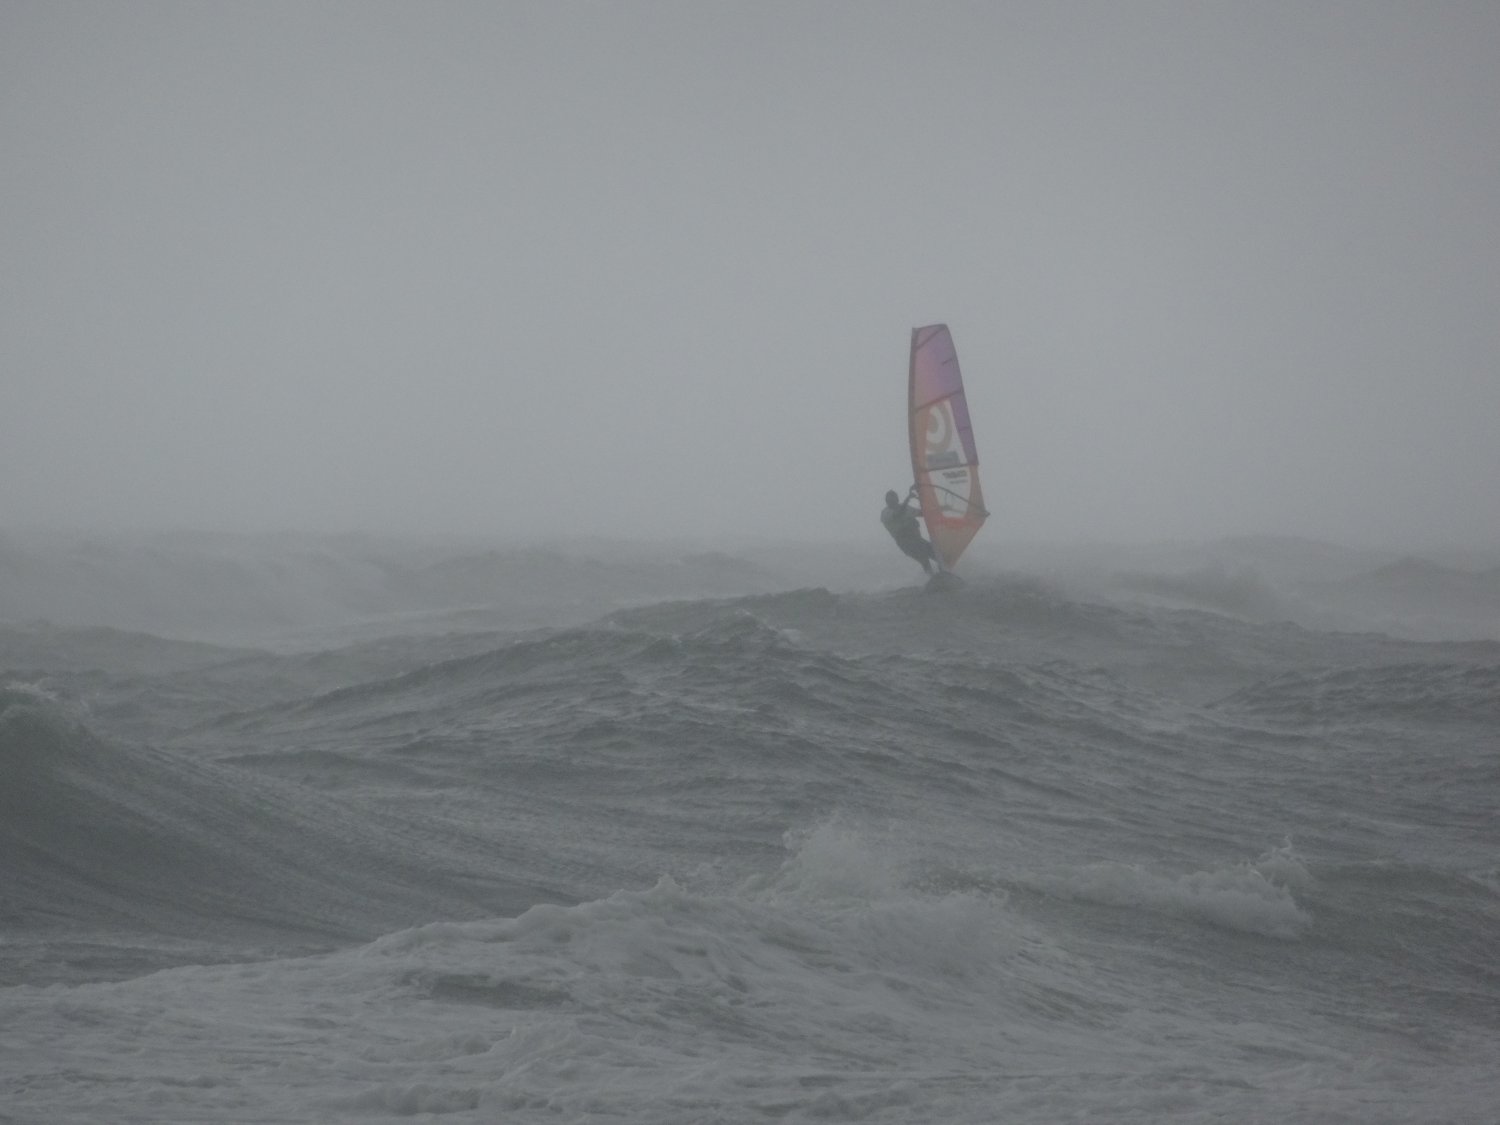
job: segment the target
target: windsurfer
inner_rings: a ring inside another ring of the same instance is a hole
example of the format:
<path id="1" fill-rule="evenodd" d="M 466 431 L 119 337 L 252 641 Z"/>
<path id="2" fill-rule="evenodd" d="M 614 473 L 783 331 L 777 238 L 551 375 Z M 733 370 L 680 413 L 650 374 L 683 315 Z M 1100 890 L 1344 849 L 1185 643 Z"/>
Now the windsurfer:
<path id="1" fill-rule="evenodd" d="M 881 513 L 881 522 L 892 536 L 902 552 L 920 563 L 928 575 L 933 574 L 936 557 L 931 543 L 922 536 L 918 523 L 918 515 L 910 509 L 909 505 L 917 490 L 914 484 L 903 502 L 893 489 L 885 494 L 885 506 Z M 942 569 L 939 562 L 938 569 Z"/>

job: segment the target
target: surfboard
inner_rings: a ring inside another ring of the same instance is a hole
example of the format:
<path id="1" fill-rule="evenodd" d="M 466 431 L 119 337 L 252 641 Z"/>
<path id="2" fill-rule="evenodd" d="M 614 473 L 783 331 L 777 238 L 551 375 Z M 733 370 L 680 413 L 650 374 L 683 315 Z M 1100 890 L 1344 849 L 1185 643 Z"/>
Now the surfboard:
<path id="1" fill-rule="evenodd" d="M 909 431 L 912 466 L 923 518 L 932 544 L 945 569 L 951 570 L 982 526 L 989 513 L 985 510 L 978 472 L 978 459 L 965 391 L 952 336 L 946 324 L 935 324 L 912 329 L 909 374 Z"/>

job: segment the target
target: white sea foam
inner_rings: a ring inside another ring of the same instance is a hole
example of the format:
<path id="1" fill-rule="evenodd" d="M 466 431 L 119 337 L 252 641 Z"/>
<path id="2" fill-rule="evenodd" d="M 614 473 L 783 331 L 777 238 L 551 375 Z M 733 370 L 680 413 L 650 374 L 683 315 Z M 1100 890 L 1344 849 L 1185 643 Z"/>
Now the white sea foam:
<path id="1" fill-rule="evenodd" d="M 1178 916 L 1228 929 L 1291 940 L 1302 937 L 1313 926 L 1313 919 L 1294 899 L 1291 886 L 1307 886 L 1307 872 L 1288 850 L 1269 853 L 1255 864 L 1246 863 L 1174 875 L 1162 874 L 1137 865 L 1117 862 L 1096 863 L 1038 879 L 1038 884 L 1051 893 L 1068 898 L 1119 907 L 1143 909 Z"/>
<path id="2" fill-rule="evenodd" d="M 14 1111 L 70 1121 L 374 1121 L 415 1117 L 468 1122 L 594 1118 L 674 1123 L 759 1117 L 787 1120 L 1041 1121 L 1104 1114 L 1114 1121 L 1249 1119 L 1273 1106 L 1286 1119 L 1397 1090 L 1360 1064 L 1358 1052 L 1322 1047 L 1314 1030 L 1140 1006 L 1053 945 L 1043 930 L 1016 921 L 1002 898 L 977 892 L 925 893 L 908 885 L 900 840 L 833 820 L 790 835 L 791 852 L 776 870 L 721 892 L 694 892 L 672 878 L 572 906 L 538 905 L 513 918 L 433 923 L 400 931 L 338 954 L 234 966 L 181 968 L 119 983 L 5 990 L 4 1069 L 19 1078 Z M 1090 867 L 1062 884 L 1076 898 L 1161 911 L 1282 938 L 1300 933 L 1306 922 L 1274 878 L 1247 864 L 1170 879 L 1121 864 Z M 1424 1086 L 1400 1095 L 1408 1108 L 1474 1105 L 1495 1084 L 1465 1054 L 1455 1059 L 1457 1088 L 1442 1095 Z M 1284 847 L 1257 864 L 1298 878 L 1303 865 Z"/>

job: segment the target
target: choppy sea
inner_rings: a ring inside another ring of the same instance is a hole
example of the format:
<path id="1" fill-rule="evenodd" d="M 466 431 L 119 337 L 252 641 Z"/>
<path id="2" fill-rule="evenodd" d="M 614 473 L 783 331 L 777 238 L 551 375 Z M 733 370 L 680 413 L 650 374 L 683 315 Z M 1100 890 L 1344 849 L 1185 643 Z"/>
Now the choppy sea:
<path id="1" fill-rule="evenodd" d="M 1321 632 L 1177 608 L 1093 604 L 1024 580 L 993 578 L 940 597 L 916 589 L 837 594 L 823 590 L 648 606 L 553 630 L 400 635 L 316 651 L 266 652 L 94 631 L 54 631 L 0 670 L 0 1122 L 1040 1122 L 1500 1122 L 1500 644 L 1402 641 L 1374 634 Z"/>

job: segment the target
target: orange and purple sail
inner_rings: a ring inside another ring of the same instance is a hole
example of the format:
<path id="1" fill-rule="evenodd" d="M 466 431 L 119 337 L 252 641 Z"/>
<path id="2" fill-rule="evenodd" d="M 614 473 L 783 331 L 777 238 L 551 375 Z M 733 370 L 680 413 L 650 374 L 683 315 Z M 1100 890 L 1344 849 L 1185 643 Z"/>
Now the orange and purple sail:
<path id="1" fill-rule="evenodd" d="M 923 516 L 934 549 L 946 568 L 952 568 L 979 530 L 988 514 L 984 507 L 978 474 L 978 458 L 965 394 L 952 336 L 946 325 L 938 324 L 912 329 L 909 383 L 910 445 L 914 475 Z"/>

